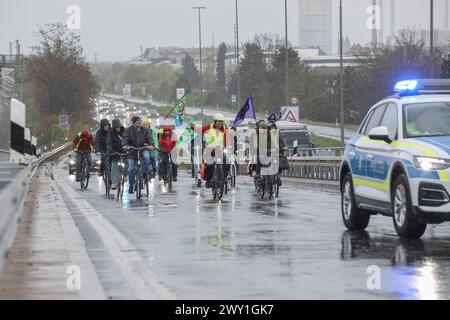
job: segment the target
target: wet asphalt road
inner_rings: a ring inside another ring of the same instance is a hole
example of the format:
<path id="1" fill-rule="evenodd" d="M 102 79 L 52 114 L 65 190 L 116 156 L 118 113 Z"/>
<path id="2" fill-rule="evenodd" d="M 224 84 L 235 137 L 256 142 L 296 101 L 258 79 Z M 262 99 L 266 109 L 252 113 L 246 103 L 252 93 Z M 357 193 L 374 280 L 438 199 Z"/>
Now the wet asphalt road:
<path id="1" fill-rule="evenodd" d="M 64 164 L 60 163 L 55 170 L 57 185 L 72 188 L 78 196 L 84 199 L 124 237 L 144 261 L 145 268 L 178 298 L 185 299 L 438 299 L 450 298 L 449 270 L 450 260 L 450 223 L 429 227 L 421 241 L 402 241 L 396 236 L 391 219 L 379 216 L 373 218 L 365 233 L 351 233 L 345 230 L 340 217 L 340 199 L 338 193 L 290 183 L 283 184 L 279 200 L 258 200 L 249 178 L 239 176 L 236 189 L 226 195 L 220 203 L 213 200 L 209 190 L 195 188 L 193 179 L 182 173 L 172 192 L 165 192 L 155 181 L 149 198 L 139 201 L 126 197 L 122 203 L 105 197 L 101 180 L 94 176 L 86 192 L 79 191 L 73 176 L 69 177 Z M 102 275 L 107 268 L 95 267 L 106 294 L 113 298 L 134 298 L 132 289 L 116 279 L 126 279 L 129 275 L 114 267 L 115 277 Z M 100 250 L 97 237 L 86 223 L 77 223 L 84 240 L 95 249 L 88 251 L 92 260 Z M 378 289 L 370 273 L 380 271 L 380 285 Z M 80 212 L 71 212 L 75 219 Z"/>
<path id="2" fill-rule="evenodd" d="M 339 140 L 340 142 L 341 136 L 341 129 L 337 127 L 331 127 L 312 125 L 308 125 L 308 130 L 309 130 L 315 134 L 321 136 L 330 138 L 335 140 Z M 351 129 L 345 129 L 344 132 L 344 140 L 346 141 L 350 139 L 355 135 L 356 131 Z"/>

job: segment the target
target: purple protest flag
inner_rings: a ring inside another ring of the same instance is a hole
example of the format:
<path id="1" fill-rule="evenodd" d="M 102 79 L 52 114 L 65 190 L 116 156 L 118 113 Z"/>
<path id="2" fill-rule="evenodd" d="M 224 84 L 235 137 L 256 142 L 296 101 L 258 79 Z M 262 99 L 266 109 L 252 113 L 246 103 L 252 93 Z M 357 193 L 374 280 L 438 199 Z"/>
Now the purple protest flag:
<path id="1" fill-rule="evenodd" d="M 246 101 L 245 103 L 239 111 L 236 116 L 233 124 L 232 127 L 235 127 L 244 121 L 244 119 L 248 118 L 256 120 L 255 110 L 254 107 L 253 100 L 251 96 L 249 96 Z"/>

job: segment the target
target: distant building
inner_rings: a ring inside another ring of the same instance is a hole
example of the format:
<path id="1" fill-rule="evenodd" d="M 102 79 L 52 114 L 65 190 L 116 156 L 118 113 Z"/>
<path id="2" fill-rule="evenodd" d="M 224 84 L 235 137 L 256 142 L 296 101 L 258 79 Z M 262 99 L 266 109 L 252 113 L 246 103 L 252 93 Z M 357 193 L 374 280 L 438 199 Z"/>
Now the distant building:
<path id="1" fill-rule="evenodd" d="M 326 54 L 331 54 L 332 50 L 332 0 L 299 0 L 299 45 L 301 49 L 314 48 L 318 48 Z"/>
<path id="2" fill-rule="evenodd" d="M 143 51 L 141 55 L 131 60 L 130 63 L 135 64 L 145 64 L 162 65 L 166 65 L 174 69 L 178 69 L 182 68 L 182 61 L 188 53 L 193 59 L 195 64 L 199 69 L 200 59 L 199 52 L 198 48 L 191 48 L 169 47 L 159 47 L 157 48 L 147 48 Z M 207 63 L 209 63 L 208 59 L 211 59 L 212 48 L 202 48 L 203 60 L 203 69 L 205 70 Z M 217 54 L 217 47 L 214 53 Z"/>

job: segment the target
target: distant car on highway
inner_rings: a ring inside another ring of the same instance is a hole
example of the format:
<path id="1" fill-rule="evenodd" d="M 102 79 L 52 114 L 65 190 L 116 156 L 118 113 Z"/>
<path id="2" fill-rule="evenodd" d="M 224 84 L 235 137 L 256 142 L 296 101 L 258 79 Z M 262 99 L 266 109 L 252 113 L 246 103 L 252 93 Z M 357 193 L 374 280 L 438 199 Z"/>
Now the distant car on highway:
<path id="1" fill-rule="evenodd" d="M 294 151 L 295 143 L 298 149 L 305 148 L 313 148 L 314 146 L 310 140 L 310 133 L 307 128 L 307 126 L 303 124 L 290 122 L 286 121 L 277 121 L 276 124 L 279 131 L 282 136 L 286 141 L 288 148 L 288 154 L 293 156 Z"/>

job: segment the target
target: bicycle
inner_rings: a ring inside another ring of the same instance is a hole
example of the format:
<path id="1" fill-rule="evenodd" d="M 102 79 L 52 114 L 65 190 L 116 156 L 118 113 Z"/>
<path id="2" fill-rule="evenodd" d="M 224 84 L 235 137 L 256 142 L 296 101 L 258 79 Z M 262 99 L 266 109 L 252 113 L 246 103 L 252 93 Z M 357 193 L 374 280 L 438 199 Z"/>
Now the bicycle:
<path id="1" fill-rule="evenodd" d="M 267 166 L 262 166 L 261 171 L 261 178 L 262 182 L 261 197 L 263 200 L 266 193 L 267 194 L 269 199 L 273 199 L 274 194 L 277 198 L 279 195 L 279 186 L 278 182 L 279 178 L 278 169 L 277 165 L 276 167 L 277 170 L 275 174 L 270 174 L 272 169 L 273 170 L 272 166 L 272 162 Z M 276 166 L 277 163 L 276 159 L 273 160 Z"/>
<path id="2" fill-rule="evenodd" d="M 149 195 L 149 190 L 148 179 L 144 180 L 142 174 L 141 155 L 141 151 L 147 150 L 147 147 L 138 148 L 131 146 L 127 148 L 138 151 L 137 152 L 136 169 L 135 174 L 135 178 L 133 188 L 135 190 L 136 194 L 136 200 L 140 200 L 142 196 L 142 190 L 144 187 L 144 183 L 145 185 L 147 198 Z"/>
<path id="3" fill-rule="evenodd" d="M 109 196 L 110 195 L 111 187 L 111 171 L 109 155 L 108 153 L 101 153 L 101 157 L 100 159 L 101 163 L 104 163 L 103 182 L 104 180 L 105 188 L 105 192 L 106 196 Z"/>
<path id="4" fill-rule="evenodd" d="M 125 169 L 126 167 L 124 159 L 127 155 L 126 153 L 122 154 L 123 153 L 119 153 L 115 152 L 117 153 L 112 153 L 111 156 L 119 156 L 120 158 L 119 162 L 118 163 L 118 168 L 119 182 L 117 186 L 116 197 L 117 201 L 118 201 L 123 198 L 123 195 L 125 182 L 127 178 L 127 172 Z"/>
<path id="5" fill-rule="evenodd" d="M 90 168 L 89 163 L 86 157 L 82 157 L 82 160 L 80 164 L 80 188 L 82 191 L 87 189 L 89 182 L 90 172 Z M 91 153 L 89 152 L 85 152 L 77 151 L 75 152 L 79 153 L 81 157 L 83 153 Z"/>
<path id="6" fill-rule="evenodd" d="M 197 182 L 196 187 L 197 185 L 197 188 L 201 187 L 202 183 L 201 172 L 201 163 L 199 153 L 199 149 L 200 151 L 201 147 L 197 146 L 194 147 L 196 153 L 197 165 L 197 174 L 195 178 L 196 178 Z M 195 158 L 194 159 L 195 161 Z"/>
<path id="7" fill-rule="evenodd" d="M 162 156 L 161 161 L 161 165 L 164 158 L 164 155 L 167 154 L 168 159 L 167 160 L 167 164 L 166 173 L 163 177 L 164 184 L 167 188 L 168 191 L 172 191 L 173 173 L 173 165 L 172 161 L 171 152 L 169 152 L 167 153 L 161 153 Z"/>
<path id="8" fill-rule="evenodd" d="M 230 184 L 230 188 L 235 188 L 236 182 L 237 170 L 236 159 L 234 153 L 230 153 L 230 155 L 228 150 L 223 151 L 227 156 L 227 162 L 229 162 L 230 163 L 229 168 L 227 175 L 225 193 L 226 194 L 228 190 L 228 184 Z"/>
<path id="9" fill-rule="evenodd" d="M 216 159 L 214 166 L 213 176 L 211 181 L 212 187 L 213 198 L 219 200 L 221 200 L 222 196 L 223 196 L 224 190 L 227 184 L 224 173 L 224 165 L 222 160 L 220 159 Z"/>

